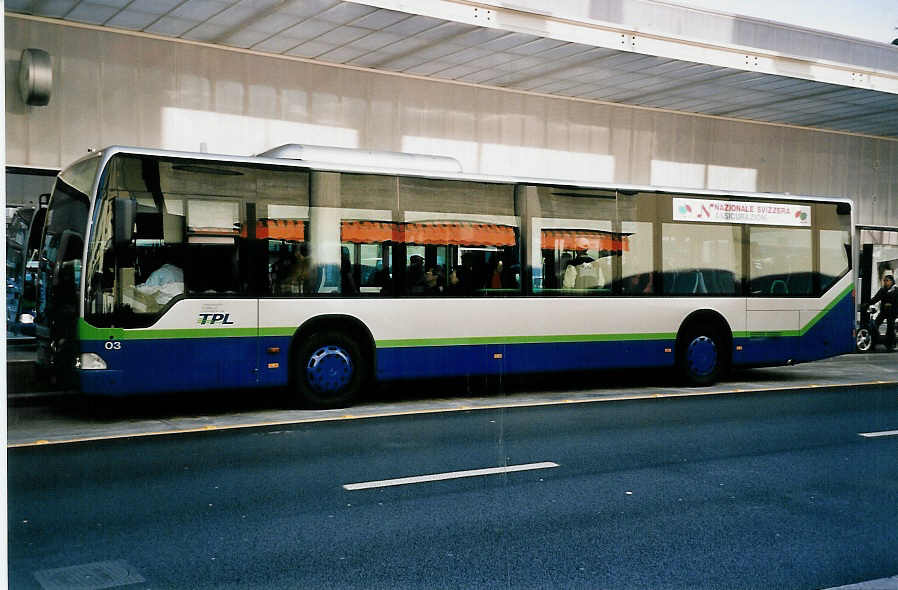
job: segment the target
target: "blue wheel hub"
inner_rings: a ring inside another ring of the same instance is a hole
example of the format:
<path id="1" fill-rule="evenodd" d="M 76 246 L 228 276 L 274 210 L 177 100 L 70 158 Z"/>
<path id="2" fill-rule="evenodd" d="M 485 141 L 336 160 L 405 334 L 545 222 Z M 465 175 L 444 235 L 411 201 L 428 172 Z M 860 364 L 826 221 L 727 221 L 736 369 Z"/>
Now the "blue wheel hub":
<path id="1" fill-rule="evenodd" d="M 689 343 L 687 350 L 687 358 L 688 368 L 691 374 L 704 377 L 711 374 L 715 369 L 717 362 L 717 351 L 714 341 L 706 336 L 698 336 Z"/>
<path id="2" fill-rule="evenodd" d="M 306 369 L 306 375 L 311 388 L 320 393 L 336 393 L 349 384 L 352 379 L 354 368 L 349 354 L 343 348 L 333 345 L 328 345 L 318 349 L 310 356 Z"/>

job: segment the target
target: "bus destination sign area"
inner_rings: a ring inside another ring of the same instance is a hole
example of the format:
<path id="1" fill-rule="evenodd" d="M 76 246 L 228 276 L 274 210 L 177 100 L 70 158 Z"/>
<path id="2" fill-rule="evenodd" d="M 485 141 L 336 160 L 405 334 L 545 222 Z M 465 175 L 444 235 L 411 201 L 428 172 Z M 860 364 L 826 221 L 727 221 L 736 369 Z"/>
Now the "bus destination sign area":
<path id="1" fill-rule="evenodd" d="M 760 202 L 747 202 L 684 198 L 673 198 L 673 219 L 677 221 L 688 221 L 722 223 L 738 223 L 768 225 L 806 227 L 811 227 L 811 207 L 806 205 Z"/>

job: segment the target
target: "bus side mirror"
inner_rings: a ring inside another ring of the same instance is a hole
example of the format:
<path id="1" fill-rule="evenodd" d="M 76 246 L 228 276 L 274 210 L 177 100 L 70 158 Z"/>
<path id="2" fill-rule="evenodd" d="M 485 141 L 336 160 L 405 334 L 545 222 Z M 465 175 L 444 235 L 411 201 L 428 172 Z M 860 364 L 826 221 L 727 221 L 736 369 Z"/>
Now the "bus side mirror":
<path id="1" fill-rule="evenodd" d="M 132 240 L 137 207 L 136 200 L 127 198 L 116 198 L 114 201 L 114 241 L 116 246 L 127 246 Z"/>

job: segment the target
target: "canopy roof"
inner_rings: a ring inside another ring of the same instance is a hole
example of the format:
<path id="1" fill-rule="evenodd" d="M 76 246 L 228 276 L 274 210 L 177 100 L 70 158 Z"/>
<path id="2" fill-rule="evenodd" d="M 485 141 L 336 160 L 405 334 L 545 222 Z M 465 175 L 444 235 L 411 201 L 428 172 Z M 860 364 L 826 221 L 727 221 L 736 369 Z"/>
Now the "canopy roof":
<path id="1" fill-rule="evenodd" d="M 647 0 L 621 0 L 626 7 L 642 10 L 657 9 L 650 18 L 676 20 L 689 37 L 675 36 L 658 23 L 653 33 L 624 24 L 596 20 L 588 14 L 540 13 L 521 0 L 519 8 L 502 7 L 499 2 L 450 0 L 302 0 L 200 0 L 133 2 L 127 0 L 34 2 L 27 0 L 6 0 L 7 11 L 245 49 L 330 63 L 521 91 L 748 120 L 786 124 L 886 137 L 898 137 L 898 48 L 744 17 L 731 17 L 733 32 L 727 41 L 700 33 L 706 13 Z M 788 43 L 758 42 L 762 39 L 798 39 L 791 54 Z"/>

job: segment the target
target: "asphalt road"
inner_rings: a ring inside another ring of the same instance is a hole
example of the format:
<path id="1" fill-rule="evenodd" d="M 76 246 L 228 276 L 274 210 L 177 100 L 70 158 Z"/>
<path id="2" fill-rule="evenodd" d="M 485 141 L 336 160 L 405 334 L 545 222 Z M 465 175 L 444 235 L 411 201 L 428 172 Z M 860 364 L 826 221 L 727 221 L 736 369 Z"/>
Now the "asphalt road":
<path id="1" fill-rule="evenodd" d="M 860 437 L 859 433 L 898 430 L 898 387 L 891 385 L 691 398 L 673 398 L 438 413 L 16 448 L 8 449 L 9 588 L 97 588 L 132 582 L 129 588 L 704 588 L 818 589 L 896 575 L 898 564 L 898 436 Z M 349 491 L 344 484 L 539 462 L 554 462 L 558 467 Z"/>

